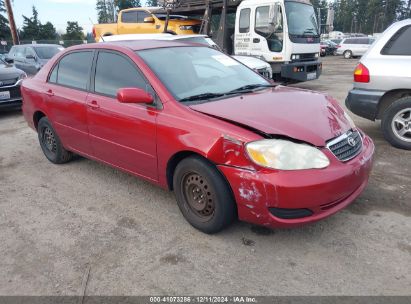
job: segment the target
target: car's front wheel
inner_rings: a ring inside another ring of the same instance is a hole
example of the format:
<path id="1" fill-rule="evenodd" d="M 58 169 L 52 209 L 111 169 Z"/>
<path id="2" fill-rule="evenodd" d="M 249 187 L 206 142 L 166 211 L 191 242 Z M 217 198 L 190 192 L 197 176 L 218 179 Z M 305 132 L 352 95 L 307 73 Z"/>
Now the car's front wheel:
<path id="1" fill-rule="evenodd" d="M 217 168 L 206 160 L 198 156 L 192 156 L 182 160 L 177 166 L 173 178 L 173 186 L 178 205 L 185 219 L 194 227 L 203 232 L 211 234 L 222 230 L 232 223 L 235 217 L 236 212 L 234 199 L 228 184 Z"/>
<path id="2" fill-rule="evenodd" d="M 394 146 L 403 149 L 411 150 L 411 97 L 406 97 L 396 101 L 388 107 L 384 114 L 382 118 L 382 124 L 381 124 L 384 136 L 388 142 Z"/>
<path id="3" fill-rule="evenodd" d="M 51 124 L 47 117 L 42 117 L 38 123 L 38 128 L 37 126 L 39 142 L 43 152 L 47 159 L 53 163 L 60 164 L 68 162 L 72 157 L 72 153 L 66 150 L 63 146 L 60 139 Z"/>
<path id="4" fill-rule="evenodd" d="M 352 51 L 348 50 L 347 50 L 345 51 L 344 51 L 343 55 L 345 59 L 349 59 L 353 57 L 353 55 Z"/>

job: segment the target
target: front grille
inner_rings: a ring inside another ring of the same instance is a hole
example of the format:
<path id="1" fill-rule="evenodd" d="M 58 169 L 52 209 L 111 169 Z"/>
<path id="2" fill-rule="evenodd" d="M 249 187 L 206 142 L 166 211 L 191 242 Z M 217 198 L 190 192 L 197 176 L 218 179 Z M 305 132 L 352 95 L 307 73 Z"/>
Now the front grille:
<path id="1" fill-rule="evenodd" d="M 332 140 L 327 143 L 327 147 L 339 160 L 344 162 L 349 160 L 353 158 L 359 154 L 361 150 L 362 146 L 362 139 L 360 133 L 357 131 L 348 131 L 348 132 Z"/>
<path id="2" fill-rule="evenodd" d="M 18 80 L 18 78 L 12 78 L 14 79 L 10 79 L 0 80 L 0 87 L 6 86 L 10 86 L 15 84 Z"/>
<path id="3" fill-rule="evenodd" d="M 298 55 L 299 57 L 299 59 L 292 59 L 292 62 L 297 62 L 312 61 L 317 60 L 316 53 L 306 53 L 302 54 L 292 54 L 294 55 Z"/>
<path id="4" fill-rule="evenodd" d="M 20 86 L 13 86 L 15 87 L 3 88 L 0 87 L 0 91 L 9 91 L 10 93 L 10 99 L 14 99 L 21 98 Z"/>
<path id="5" fill-rule="evenodd" d="M 258 69 L 257 72 L 262 75 L 262 76 L 266 78 L 270 78 L 270 72 L 265 68 L 261 69 Z"/>

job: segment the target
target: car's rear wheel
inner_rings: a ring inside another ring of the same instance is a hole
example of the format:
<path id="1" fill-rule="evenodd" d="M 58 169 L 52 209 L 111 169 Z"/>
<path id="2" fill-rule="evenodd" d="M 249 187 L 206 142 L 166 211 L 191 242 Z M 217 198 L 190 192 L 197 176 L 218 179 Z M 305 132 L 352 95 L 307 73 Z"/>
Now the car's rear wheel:
<path id="1" fill-rule="evenodd" d="M 49 161 L 56 164 L 60 164 L 68 162 L 72 157 L 72 153 L 68 151 L 63 147 L 60 139 L 49 121 L 46 117 L 42 117 L 38 123 L 38 136 L 41 148 L 44 154 Z"/>
<path id="2" fill-rule="evenodd" d="M 194 227 L 203 232 L 211 234 L 222 230 L 232 223 L 235 217 L 235 203 L 229 186 L 224 178 L 214 165 L 199 156 L 193 156 L 182 160 L 177 166 L 173 178 L 173 186 L 179 208 L 187 221 Z"/>
<path id="3" fill-rule="evenodd" d="M 406 97 L 396 101 L 388 107 L 388 108 L 384 113 L 382 119 L 382 124 L 381 124 L 384 136 L 389 143 L 398 148 L 404 149 L 411 150 L 411 97 Z"/>
<path id="4" fill-rule="evenodd" d="M 344 51 L 343 55 L 345 59 L 349 59 L 353 57 L 353 55 L 352 51 L 348 50 L 347 50 L 345 51 Z"/>

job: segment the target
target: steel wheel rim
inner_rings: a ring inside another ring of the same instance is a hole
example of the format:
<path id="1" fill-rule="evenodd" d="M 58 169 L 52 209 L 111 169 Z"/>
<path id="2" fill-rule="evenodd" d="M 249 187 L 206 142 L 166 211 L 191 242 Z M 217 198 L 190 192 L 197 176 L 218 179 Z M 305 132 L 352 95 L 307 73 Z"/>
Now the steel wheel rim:
<path id="1" fill-rule="evenodd" d="M 214 194 L 209 184 L 205 178 L 198 174 L 194 172 L 190 172 L 185 175 L 182 180 L 183 181 L 182 186 L 183 194 L 188 207 L 192 213 L 206 221 L 212 218 L 214 214 L 215 210 L 215 199 Z"/>
<path id="2" fill-rule="evenodd" d="M 42 137 L 41 135 L 42 141 L 45 147 L 49 152 L 56 153 L 57 148 L 56 139 L 53 132 L 49 127 L 45 127 L 42 131 Z"/>
<path id="3" fill-rule="evenodd" d="M 391 127 L 393 132 L 396 137 L 403 141 L 407 142 L 411 142 L 411 108 L 405 108 L 397 113 L 394 117 L 391 123 Z"/>
<path id="4" fill-rule="evenodd" d="M 349 59 L 351 56 L 349 51 L 347 51 L 346 53 L 345 51 L 345 56 L 343 56 L 347 59 Z"/>

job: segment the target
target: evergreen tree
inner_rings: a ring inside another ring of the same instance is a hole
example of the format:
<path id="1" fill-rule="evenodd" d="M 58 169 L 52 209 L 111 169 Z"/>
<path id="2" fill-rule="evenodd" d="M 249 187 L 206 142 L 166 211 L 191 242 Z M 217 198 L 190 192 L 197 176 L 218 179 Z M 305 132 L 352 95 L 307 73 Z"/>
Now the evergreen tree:
<path id="1" fill-rule="evenodd" d="M 65 40 L 84 40 L 84 36 L 83 29 L 81 26 L 79 26 L 78 22 L 73 22 L 69 21 L 67 22 L 66 33 L 61 37 Z"/>
<path id="2" fill-rule="evenodd" d="M 41 40 L 56 40 L 58 35 L 55 28 L 51 22 L 48 22 L 43 25 L 44 24 L 40 24 L 40 30 L 38 39 Z"/>
<path id="3" fill-rule="evenodd" d="M 0 0 L 0 39 L 4 40 L 5 39 L 10 39 L 11 35 L 8 19 L 2 14 L 5 14 L 6 12 L 5 6 L 3 0 Z"/>
<path id="4" fill-rule="evenodd" d="M 160 6 L 158 2 L 158 0 L 147 0 L 146 2 L 146 6 L 153 7 L 155 7 Z"/>
<path id="5" fill-rule="evenodd" d="M 117 10 L 121 10 L 129 8 L 137 7 L 141 7 L 141 3 L 140 0 L 115 0 L 115 5 L 117 9 Z"/>
<path id="6" fill-rule="evenodd" d="M 24 18 L 22 30 L 20 31 L 20 35 L 21 39 L 29 39 L 34 40 L 38 39 L 40 31 L 40 27 L 41 25 L 38 18 L 38 13 L 34 5 L 32 8 L 32 17 L 27 17 L 23 15 L 23 20 Z"/>

